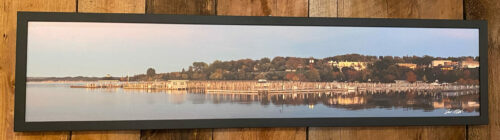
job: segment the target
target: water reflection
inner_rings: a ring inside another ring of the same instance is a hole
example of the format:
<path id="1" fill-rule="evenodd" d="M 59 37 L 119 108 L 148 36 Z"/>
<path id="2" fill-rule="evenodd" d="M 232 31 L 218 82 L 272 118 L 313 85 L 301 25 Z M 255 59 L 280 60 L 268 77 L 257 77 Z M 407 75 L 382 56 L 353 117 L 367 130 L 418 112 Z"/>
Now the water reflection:
<path id="1" fill-rule="evenodd" d="M 360 93 L 352 92 L 346 93 L 336 92 L 267 94 L 247 94 L 239 93 L 235 94 L 221 93 L 213 94 L 196 91 L 176 90 L 148 90 L 113 88 L 69 88 L 69 84 L 27 84 L 26 121 L 91 121 L 114 120 L 150 120 L 173 119 L 256 118 L 306 118 L 329 117 L 422 117 L 445 116 L 479 116 L 479 91 L 444 92 L 436 93 L 409 91 L 411 92 L 392 92 Z"/>
<path id="2" fill-rule="evenodd" d="M 164 94 L 174 95 L 170 101 L 174 103 L 181 104 L 187 101 L 189 94 L 203 95 L 202 98 L 189 98 L 189 101 L 195 104 L 203 104 L 207 102 L 214 104 L 232 103 L 245 104 L 259 103 L 259 104 L 264 106 L 271 105 L 291 105 L 302 106 L 307 105 L 309 108 L 314 109 L 314 105 L 321 104 L 331 108 L 340 108 L 350 110 L 356 110 L 376 108 L 384 108 L 388 109 L 397 108 L 404 108 L 414 110 L 418 110 L 431 111 L 435 109 L 452 109 L 450 110 L 460 109 L 466 112 L 479 112 L 479 91 L 444 92 L 440 93 L 418 92 L 387 92 L 365 93 L 336 93 L 332 92 L 320 93 L 296 93 L 274 94 L 259 95 L 257 94 L 206 94 L 201 92 L 181 90 L 152 90 L 130 89 L 125 89 L 121 92 L 128 93 L 141 93 Z M 86 89 L 89 90 L 102 90 L 106 92 L 118 92 L 122 89 Z"/>

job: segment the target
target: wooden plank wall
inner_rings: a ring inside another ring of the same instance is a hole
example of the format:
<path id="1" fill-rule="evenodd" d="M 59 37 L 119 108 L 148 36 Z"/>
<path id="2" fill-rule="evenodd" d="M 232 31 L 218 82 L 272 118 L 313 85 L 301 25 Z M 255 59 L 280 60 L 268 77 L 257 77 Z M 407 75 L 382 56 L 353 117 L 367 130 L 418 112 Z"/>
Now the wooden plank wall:
<path id="1" fill-rule="evenodd" d="M 465 11 L 464 18 L 468 20 L 487 20 L 488 22 L 488 66 L 489 80 L 488 84 L 489 92 L 489 125 L 483 126 L 469 126 L 468 133 L 469 139 L 473 140 L 492 139 L 500 139 L 500 97 L 499 93 L 500 89 L 500 44 L 500 1 L 496 0 L 465 0 Z"/>
<path id="2" fill-rule="evenodd" d="M 249 139 L 293 139 L 302 140 L 306 139 L 317 140 L 329 139 L 333 140 L 340 139 L 346 140 L 353 139 L 467 139 L 479 140 L 500 138 L 500 97 L 498 93 L 500 89 L 494 85 L 500 85 L 500 27 L 500 1 L 496 0 L 409 0 L 405 1 L 397 0 L 0 0 L 0 33 L 2 37 L 0 41 L 0 140 L 20 139 L 33 140 L 44 139 L 48 140 L 57 139 L 63 140 L 72 139 L 117 139 L 122 140 L 153 139 L 214 139 L 218 140 Z M 39 11 L 97 13 L 131 13 L 164 14 L 211 15 L 267 16 L 314 17 L 333 17 L 400 18 L 443 19 L 477 19 L 488 20 L 489 26 L 489 71 L 490 124 L 482 126 L 411 126 L 389 127 L 308 127 L 286 128 L 244 128 L 210 129 L 162 130 L 108 131 L 40 132 L 13 133 L 13 115 L 14 93 L 16 15 L 16 11 Z"/>

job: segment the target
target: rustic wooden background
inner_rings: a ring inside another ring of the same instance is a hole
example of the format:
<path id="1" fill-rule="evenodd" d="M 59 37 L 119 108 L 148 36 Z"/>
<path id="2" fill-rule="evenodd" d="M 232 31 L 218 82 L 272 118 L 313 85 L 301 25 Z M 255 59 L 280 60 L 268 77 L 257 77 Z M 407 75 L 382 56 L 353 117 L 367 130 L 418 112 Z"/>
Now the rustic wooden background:
<path id="1" fill-rule="evenodd" d="M 125 140 L 148 139 L 214 139 L 218 140 L 253 139 L 279 139 L 288 140 L 293 139 L 302 140 L 341 139 L 345 140 L 358 139 L 464 139 L 476 140 L 500 139 L 500 82 L 500 0 L 0 0 L 0 33 L 2 37 L 0 41 L 0 140 L 20 139 L 38 139 L 48 140 L 55 139 L 71 139 L 75 140 L 86 139 L 112 139 Z M 489 28 L 489 90 L 490 121 L 489 125 L 479 126 L 410 126 L 388 127 L 325 127 L 267 128 L 198 129 L 182 130 L 150 130 L 118 131 L 78 131 L 13 133 L 13 109 L 14 103 L 16 15 L 16 11 L 41 11 L 91 13 L 127 13 L 160 14 L 218 15 L 259 16 L 321 17 L 333 17 L 406 18 L 437 19 L 459 19 L 470 20 L 475 19 L 488 20 Z"/>

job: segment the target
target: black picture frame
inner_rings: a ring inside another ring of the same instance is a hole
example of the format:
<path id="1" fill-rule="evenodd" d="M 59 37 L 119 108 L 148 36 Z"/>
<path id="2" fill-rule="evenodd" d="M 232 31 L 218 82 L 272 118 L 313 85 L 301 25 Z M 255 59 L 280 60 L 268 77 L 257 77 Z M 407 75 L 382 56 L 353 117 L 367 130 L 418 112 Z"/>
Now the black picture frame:
<path id="1" fill-rule="evenodd" d="M 133 14 L 70 13 L 34 12 L 18 12 L 17 23 L 17 37 L 15 99 L 14 127 L 14 131 L 40 131 L 85 130 L 120 130 L 143 129 L 177 129 L 200 128 L 227 128 L 250 127 L 299 127 L 312 126 L 316 127 L 337 126 L 391 126 L 414 125 L 479 125 L 488 123 L 488 86 L 487 21 L 457 20 L 385 19 L 328 18 L 307 18 L 285 17 L 251 17 L 229 16 L 197 16 L 175 15 Z M 424 28 L 472 28 L 479 29 L 480 85 L 480 116 L 466 117 L 373 117 L 351 118 L 290 118 L 268 119 L 213 119 L 191 120 L 148 120 L 126 121 L 79 121 L 57 122 L 25 122 L 26 93 L 27 49 L 28 21 L 71 22 L 99 22 L 122 23 L 147 23 L 192 24 L 242 25 L 273 25 L 296 26 L 341 26 L 364 27 L 401 27 Z"/>

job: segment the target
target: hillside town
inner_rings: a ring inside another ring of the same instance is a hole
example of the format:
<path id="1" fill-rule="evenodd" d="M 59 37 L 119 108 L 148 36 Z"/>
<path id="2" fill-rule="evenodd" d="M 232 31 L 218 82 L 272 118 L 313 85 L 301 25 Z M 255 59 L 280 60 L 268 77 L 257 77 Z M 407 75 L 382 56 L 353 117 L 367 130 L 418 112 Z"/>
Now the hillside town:
<path id="1" fill-rule="evenodd" d="M 129 77 L 123 77 L 122 80 L 142 81 L 163 80 L 254 80 L 263 79 L 267 80 L 317 82 L 371 82 L 392 83 L 403 80 L 411 83 L 415 82 L 438 83 L 479 84 L 479 57 L 450 57 L 446 58 L 426 56 L 421 57 L 415 56 L 406 56 L 402 57 L 394 56 L 368 56 L 356 54 L 347 54 L 324 58 L 313 58 L 285 57 L 263 58 L 258 60 L 246 59 L 223 61 L 217 60 L 209 64 L 204 62 L 194 62 L 192 65 L 177 72 L 157 73 L 155 69 L 149 68 L 145 74 L 140 74 Z"/>

